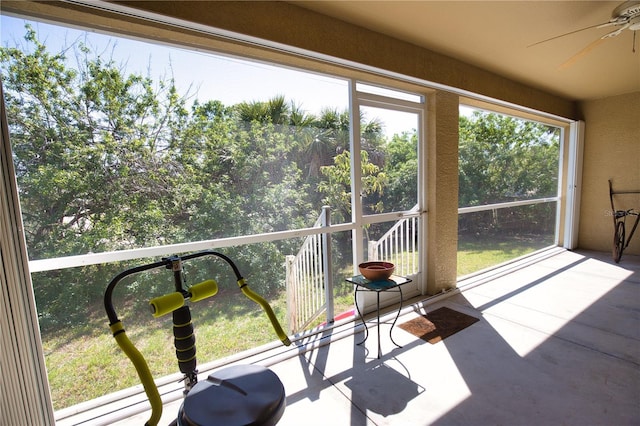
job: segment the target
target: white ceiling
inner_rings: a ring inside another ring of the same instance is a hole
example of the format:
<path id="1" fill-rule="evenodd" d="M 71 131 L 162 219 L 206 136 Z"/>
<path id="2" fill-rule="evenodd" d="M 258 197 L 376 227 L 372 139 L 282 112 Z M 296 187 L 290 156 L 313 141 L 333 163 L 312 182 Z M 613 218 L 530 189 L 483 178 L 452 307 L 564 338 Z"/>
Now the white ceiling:
<path id="1" fill-rule="evenodd" d="M 572 100 L 589 100 L 640 91 L 640 31 L 636 31 L 635 54 L 633 31 L 626 29 L 618 36 L 592 44 L 603 35 L 612 32 L 612 28 L 591 28 L 534 46 L 530 45 L 562 34 L 607 22 L 621 1 L 362 1 L 304 1 L 292 1 L 299 6 L 423 47 Z M 567 67 L 560 67 L 571 58 L 578 59 Z M 587 46 L 591 47 L 587 54 L 575 56 Z"/>

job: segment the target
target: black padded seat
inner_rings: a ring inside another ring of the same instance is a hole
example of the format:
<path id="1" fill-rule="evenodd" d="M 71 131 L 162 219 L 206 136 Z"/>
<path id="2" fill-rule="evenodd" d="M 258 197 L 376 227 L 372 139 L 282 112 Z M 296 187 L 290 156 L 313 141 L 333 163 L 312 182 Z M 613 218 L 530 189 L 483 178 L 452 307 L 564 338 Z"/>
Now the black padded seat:
<path id="1" fill-rule="evenodd" d="M 179 413 L 177 424 L 181 426 L 268 426 L 275 425 L 283 415 L 286 404 L 286 399 L 284 387 L 277 375 L 267 368 L 256 365 L 239 365 L 225 368 L 210 374 L 206 380 L 197 383 L 191 390 L 185 399 Z"/>

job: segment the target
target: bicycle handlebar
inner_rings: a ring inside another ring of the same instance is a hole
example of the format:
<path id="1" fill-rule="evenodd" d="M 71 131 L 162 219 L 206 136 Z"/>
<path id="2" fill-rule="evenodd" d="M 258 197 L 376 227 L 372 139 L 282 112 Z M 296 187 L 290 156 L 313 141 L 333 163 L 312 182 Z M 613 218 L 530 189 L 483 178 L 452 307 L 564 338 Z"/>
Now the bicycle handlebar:
<path id="1" fill-rule="evenodd" d="M 214 251 L 203 251 L 180 257 L 166 258 L 161 261 L 128 269 L 117 275 L 108 285 L 104 295 L 104 305 L 109 321 L 111 331 L 118 345 L 132 362 L 143 386 L 152 408 L 151 418 L 144 424 L 150 426 L 157 426 L 162 413 L 162 402 L 146 360 L 129 339 L 121 322 L 113 306 L 112 298 L 114 289 L 119 282 L 127 276 L 160 267 L 170 267 L 175 260 L 183 261 L 209 255 L 218 257 L 226 261 L 233 270 L 240 289 L 244 295 L 261 306 L 267 315 L 277 335 L 284 345 L 288 346 L 292 343 L 281 326 L 271 307 L 265 299 L 250 289 L 235 264 L 229 257 Z M 183 306 L 186 299 L 196 302 L 215 295 L 219 289 L 215 280 L 207 280 L 192 286 L 187 290 L 173 292 L 150 300 L 150 305 L 153 317 L 158 317 L 175 311 Z"/>

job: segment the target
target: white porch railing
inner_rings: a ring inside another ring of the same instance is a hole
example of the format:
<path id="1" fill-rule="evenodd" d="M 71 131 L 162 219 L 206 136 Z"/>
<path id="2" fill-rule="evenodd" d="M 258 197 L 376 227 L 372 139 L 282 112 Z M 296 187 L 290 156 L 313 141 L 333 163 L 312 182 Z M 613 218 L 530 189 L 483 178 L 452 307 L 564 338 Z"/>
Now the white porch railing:
<path id="1" fill-rule="evenodd" d="M 375 260 L 391 262 L 395 264 L 395 274 L 405 276 L 415 274 L 419 270 L 418 263 L 418 244 L 417 240 L 418 230 L 418 217 L 409 217 L 399 221 L 378 240 L 368 242 L 368 259 L 372 261 Z"/>
<path id="2" fill-rule="evenodd" d="M 303 245 L 296 256 L 290 255 L 286 257 L 287 322 L 290 334 L 304 330 L 325 311 L 327 323 L 332 323 L 334 319 L 333 304 L 333 288 L 331 258 L 331 236 L 327 233 L 308 235 Z M 329 206 L 324 206 L 322 212 L 313 227 L 327 227 L 331 226 L 330 211 Z"/>

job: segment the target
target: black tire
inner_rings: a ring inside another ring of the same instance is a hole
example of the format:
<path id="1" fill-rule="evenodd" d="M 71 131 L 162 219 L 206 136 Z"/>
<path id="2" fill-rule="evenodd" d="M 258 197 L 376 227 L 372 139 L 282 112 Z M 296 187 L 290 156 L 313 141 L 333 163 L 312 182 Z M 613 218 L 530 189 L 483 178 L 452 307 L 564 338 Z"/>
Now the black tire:
<path id="1" fill-rule="evenodd" d="M 625 239 L 625 225 L 623 221 L 618 221 L 616 225 L 613 243 L 613 258 L 616 263 L 619 263 L 623 252 Z"/>

